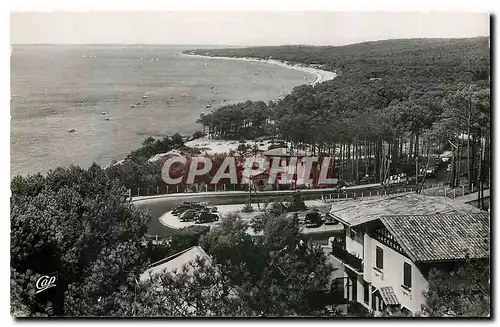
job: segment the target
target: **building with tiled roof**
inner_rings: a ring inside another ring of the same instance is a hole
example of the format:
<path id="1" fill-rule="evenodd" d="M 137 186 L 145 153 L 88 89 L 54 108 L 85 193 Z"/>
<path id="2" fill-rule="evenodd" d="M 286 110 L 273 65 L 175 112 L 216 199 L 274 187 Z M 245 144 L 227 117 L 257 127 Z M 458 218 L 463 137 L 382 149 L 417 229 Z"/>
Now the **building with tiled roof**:
<path id="1" fill-rule="evenodd" d="M 466 255 L 470 258 L 488 258 L 490 250 L 489 247 L 489 240 L 490 234 L 489 225 L 490 217 L 488 213 L 477 213 L 473 214 L 434 215 L 422 216 L 393 216 L 383 217 L 379 220 L 386 227 L 389 232 L 401 246 L 406 254 L 412 261 L 417 262 L 455 260 L 464 260 Z"/>
<path id="2" fill-rule="evenodd" d="M 447 214 L 456 214 L 479 213 L 481 210 L 465 203 L 446 197 L 429 196 L 413 193 L 406 193 L 387 196 L 360 198 L 353 201 L 341 201 L 333 203 L 330 210 L 329 215 L 346 226 L 355 226 L 384 216 L 401 215 L 424 215 Z"/>
<path id="3" fill-rule="evenodd" d="M 332 244 L 332 255 L 344 265 L 345 298 L 349 301 L 359 302 L 368 309 L 375 312 L 398 309 L 415 313 L 420 312 L 425 301 L 424 294 L 428 286 L 427 278 L 431 268 L 449 270 L 464 263 L 466 259 L 488 260 L 490 252 L 490 214 L 472 206 L 441 197 L 432 197 L 415 194 L 347 202 L 332 205 L 329 214 L 344 225 L 344 236 L 336 238 Z"/>

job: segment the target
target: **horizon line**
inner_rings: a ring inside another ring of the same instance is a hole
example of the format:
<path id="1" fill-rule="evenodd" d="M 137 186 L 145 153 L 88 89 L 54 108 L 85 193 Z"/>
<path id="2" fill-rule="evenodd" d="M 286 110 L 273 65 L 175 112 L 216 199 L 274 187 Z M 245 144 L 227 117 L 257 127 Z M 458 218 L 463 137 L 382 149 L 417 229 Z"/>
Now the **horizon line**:
<path id="1" fill-rule="evenodd" d="M 341 45 L 325 44 L 290 43 L 284 44 L 268 45 L 256 44 L 252 45 L 234 44 L 221 44 L 211 43 L 207 44 L 199 43 L 129 43 L 107 42 L 81 43 L 43 43 L 45 42 L 37 43 L 11 43 L 10 46 L 38 46 L 42 45 L 47 46 L 156 46 L 209 46 L 232 47 L 268 47 L 291 46 L 306 46 L 319 47 L 332 46 L 339 47 L 365 43 L 389 41 L 422 39 L 423 40 L 458 40 L 463 39 L 486 38 L 491 38 L 491 35 L 476 35 L 478 36 L 458 37 L 435 37 L 431 38 L 427 37 L 415 37 L 397 38 L 385 39 L 369 40 L 345 44 Z"/>

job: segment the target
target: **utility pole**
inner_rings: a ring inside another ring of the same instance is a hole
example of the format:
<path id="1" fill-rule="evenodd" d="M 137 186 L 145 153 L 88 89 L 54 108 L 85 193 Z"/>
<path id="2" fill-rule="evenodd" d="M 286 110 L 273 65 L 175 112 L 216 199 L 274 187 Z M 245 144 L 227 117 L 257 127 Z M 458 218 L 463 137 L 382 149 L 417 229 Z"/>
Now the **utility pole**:
<path id="1" fill-rule="evenodd" d="M 480 145 L 479 166 L 478 179 L 477 177 L 478 185 L 478 208 L 482 210 L 482 205 L 481 207 L 482 202 L 481 200 L 483 192 L 483 180 L 482 176 L 483 170 L 483 153 L 484 145 L 482 133 L 480 133 L 479 136 Z"/>
<path id="2" fill-rule="evenodd" d="M 254 189 L 255 195 L 258 207 L 259 211 L 260 209 L 260 204 L 258 198 L 257 188 L 255 182 L 255 180 L 254 182 L 252 177 L 253 184 L 252 182 Z"/>
<path id="3" fill-rule="evenodd" d="M 468 179 L 469 189 L 471 189 L 472 182 L 471 178 L 471 174 L 470 155 L 470 131 L 471 111 L 472 101 L 473 100 L 469 99 L 468 122 L 467 125 L 467 157 Z"/>
<path id="4" fill-rule="evenodd" d="M 419 144 L 418 129 L 416 133 L 415 146 L 415 156 L 414 154 L 415 159 L 416 179 L 415 178 L 416 184 L 416 191 L 418 194 L 419 182 L 418 184 L 419 170 L 418 163 L 419 157 L 418 152 L 419 146 L 418 142 Z"/>
<path id="5" fill-rule="evenodd" d="M 447 141 L 453 146 L 452 153 L 452 166 L 451 177 L 450 186 L 453 188 L 455 188 L 456 178 L 455 174 L 456 174 L 455 168 L 456 164 L 455 154 L 455 150 L 458 149 L 458 146 L 454 144 L 449 140 Z"/>
<path id="6" fill-rule="evenodd" d="M 417 193 L 421 193 L 423 189 L 425 181 L 426 175 L 428 168 L 430 160 L 429 152 L 429 148 L 427 148 L 427 157 L 428 157 L 422 181 L 421 186 L 419 192 L 417 189 Z"/>
<path id="7" fill-rule="evenodd" d="M 249 177 L 248 188 L 249 192 L 248 197 L 248 202 L 251 206 L 251 182 L 252 181 L 251 177 Z"/>

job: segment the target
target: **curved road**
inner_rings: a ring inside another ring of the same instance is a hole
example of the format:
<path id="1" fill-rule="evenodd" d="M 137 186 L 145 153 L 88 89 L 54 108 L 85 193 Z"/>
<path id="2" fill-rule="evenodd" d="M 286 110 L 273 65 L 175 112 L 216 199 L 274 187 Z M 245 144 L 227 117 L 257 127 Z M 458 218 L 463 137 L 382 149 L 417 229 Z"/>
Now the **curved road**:
<path id="1" fill-rule="evenodd" d="M 185 201 L 210 202 L 215 205 L 234 204 L 244 204 L 248 198 L 248 192 L 242 191 L 227 191 L 225 192 L 188 193 L 178 194 L 170 194 L 145 197 L 136 197 L 131 200 L 136 206 L 148 210 L 152 217 L 148 230 L 148 234 L 166 237 L 176 232 L 176 229 L 167 227 L 160 223 L 159 217 L 168 211 Z M 348 188 L 346 193 L 339 194 L 335 188 L 325 189 L 304 189 L 299 191 L 303 194 L 304 200 L 321 199 L 322 196 L 327 197 L 339 197 L 346 198 L 359 197 L 379 194 L 384 192 L 383 188 L 379 183 L 373 184 L 353 186 Z M 276 201 L 294 193 L 295 189 L 283 191 L 270 191 L 258 192 L 259 201 Z M 389 194 L 405 190 L 409 191 L 415 189 L 414 181 L 408 184 L 404 183 L 390 185 L 386 190 Z M 252 194 L 253 203 L 256 195 Z"/>

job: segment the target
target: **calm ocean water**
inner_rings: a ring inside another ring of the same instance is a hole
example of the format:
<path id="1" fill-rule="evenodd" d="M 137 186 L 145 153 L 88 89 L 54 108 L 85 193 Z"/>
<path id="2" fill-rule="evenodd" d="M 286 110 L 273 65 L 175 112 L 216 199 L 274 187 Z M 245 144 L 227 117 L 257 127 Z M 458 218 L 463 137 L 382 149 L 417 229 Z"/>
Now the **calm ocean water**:
<path id="1" fill-rule="evenodd" d="M 102 165 L 121 159 L 134 149 L 148 136 L 163 136 L 175 133 L 190 134 L 202 128 L 195 122 L 201 112 L 208 112 L 207 103 L 214 108 L 228 102 L 251 100 L 270 100 L 301 84 L 314 80 L 314 75 L 263 63 L 195 58 L 180 55 L 184 47 L 166 46 L 13 46 L 11 60 L 11 175 L 45 172 L 60 165 L 78 164 L 86 168 L 94 161 Z"/>

